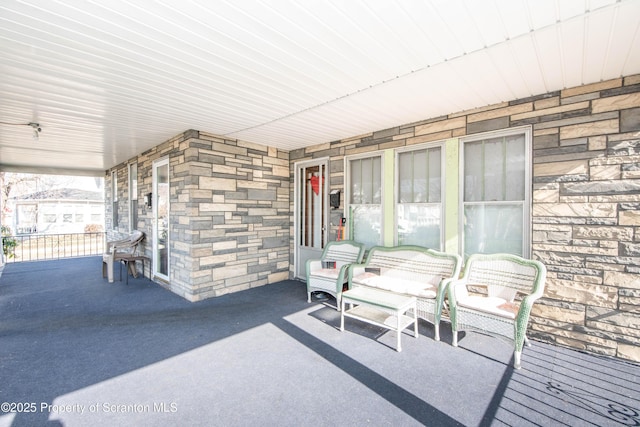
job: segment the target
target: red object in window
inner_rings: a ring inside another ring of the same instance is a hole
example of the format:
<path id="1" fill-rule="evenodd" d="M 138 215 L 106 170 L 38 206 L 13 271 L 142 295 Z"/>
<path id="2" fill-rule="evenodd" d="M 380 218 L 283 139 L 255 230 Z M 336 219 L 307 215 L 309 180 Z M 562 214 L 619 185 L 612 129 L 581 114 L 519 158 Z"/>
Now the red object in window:
<path id="1" fill-rule="evenodd" d="M 312 188 L 314 193 L 317 195 L 319 194 L 320 178 L 317 176 L 312 176 L 310 179 Z"/>

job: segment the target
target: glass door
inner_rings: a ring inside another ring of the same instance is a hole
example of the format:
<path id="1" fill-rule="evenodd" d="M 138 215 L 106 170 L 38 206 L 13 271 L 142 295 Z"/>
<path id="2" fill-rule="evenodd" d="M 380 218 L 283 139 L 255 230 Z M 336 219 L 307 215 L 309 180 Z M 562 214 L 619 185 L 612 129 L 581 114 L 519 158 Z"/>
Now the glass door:
<path id="1" fill-rule="evenodd" d="M 296 164 L 295 182 L 296 240 L 296 255 L 294 260 L 296 277 L 306 278 L 306 259 L 319 259 L 328 240 L 328 191 L 327 178 L 328 160 L 324 159 Z"/>
<path id="2" fill-rule="evenodd" d="M 170 246 L 169 219 L 170 205 L 169 200 L 170 196 L 169 187 L 169 163 L 168 159 L 165 159 L 154 162 L 153 167 L 153 222 L 154 234 L 153 265 L 154 275 L 167 281 L 169 280 L 169 250 Z"/>

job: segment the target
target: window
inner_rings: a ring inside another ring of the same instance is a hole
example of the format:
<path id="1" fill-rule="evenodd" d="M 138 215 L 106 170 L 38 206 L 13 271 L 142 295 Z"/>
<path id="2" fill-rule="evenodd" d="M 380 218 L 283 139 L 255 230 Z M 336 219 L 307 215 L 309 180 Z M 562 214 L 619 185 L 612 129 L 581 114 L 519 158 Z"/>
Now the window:
<path id="1" fill-rule="evenodd" d="M 115 230 L 118 226 L 118 194 L 117 175 L 117 171 L 112 171 L 111 175 L 112 181 L 112 228 Z"/>
<path id="2" fill-rule="evenodd" d="M 396 239 L 397 245 L 417 245 L 438 250 L 442 250 L 443 223 L 442 219 L 443 179 L 442 153 L 443 149 L 441 145 L 425 148 L 397 151 L 396 156 Z"/>
<path id="3" fill-rule="evenodd" d="M 349 208 L 349 216 L 352 236 L 355 241 L 365 244 L 367 249 L 382 243 L 383 228 L 382 191 L 382 156 L 379 154 L 372 156 L 369 153 L 369 157 L 352 157 L 347 160 L 347 184 Z"/>
<path id="4" fill-rule="evenodd" d="M 72 223 L 73 219 L 74 207 L 69 205 L 65 205 L 63 208 L 62 221 L 65 223 Z"/>
<path id="5" fill-rule="evenodd" d="M 530 129 L 496 133 L 481 139 L 466 139 L 462 141 L 461 171 L 462 201 L 463 212 L 461 230 L 463 252 L 466 257 L 473 253 L 489 253 L 504 252 L 529 257 L 530 200 Z"/>
<path id="6" fill-rule="evenodd" d="M 43 205 L 40 210 L 41 210 L 42 214 L 42 219 L 44 223 L 56 223 L 57 221 L 57 207 L 54 205 Z"/>
<path id="7" fill-rule="evenodd" d="M 129 165 L 129 195 L 130 231 L 137 229 L 138 219 L 138 181 L 137 164 L 133 163 Z"/>
<path id="8" fill-rule="evenodd" d="M 102 224 L 103 222 L 103 208 L 100 206 L 91 206 L 91 216 L 90 214 L 91 223 L 96 224 Z"/>

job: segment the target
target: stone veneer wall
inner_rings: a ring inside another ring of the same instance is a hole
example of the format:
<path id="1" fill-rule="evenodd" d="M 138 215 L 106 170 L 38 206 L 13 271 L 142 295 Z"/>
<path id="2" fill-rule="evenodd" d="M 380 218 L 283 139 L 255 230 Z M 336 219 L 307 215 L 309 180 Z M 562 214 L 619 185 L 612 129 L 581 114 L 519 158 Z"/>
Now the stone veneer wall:
<path id="1" fill-rule="evenodd" d="M 118 166 L 119 222 L 117 229 L 110 233 L 114 238 L 129 232 L 128 174 L 126 165 L 133 162 L 138 164 L 138 228 L 146 233 L 143 249 L 147 256 L 152 257 L 152 210 L 144 206 L 143 195 L 152 191 L 152 165 L 155 160 L 168 157 L 170 170 L 170 281 L 162 285 L 189 300 L 194 301 L 283 280 L 289 278 L 289 234 L 290 230 L 288 153 L 269 147 L 224 138 L 191 129 Z M 106 172 L 106 227 L 112 231 L 111 169 Z"/>
<path id="2" fill-rule="evenodd" d="M 534 307 L 529 332 L 532 337 L 561 345 L 640 362 L 640 206 L 640 76 L 636 75 L 461 112 L 289 152 L 292 177 L 294 162 L 330 156 L 330 187 L 344 191 L 344 157 L 349 155 L 465 136 L 482 132 L 526 125 L 533 127 L 533 162 L 532 257 L 545 263 L 548 270 L 545 295 Z M 331 224 L 334 239 L 338 219 L 343 213 L 342 209 L 332 212 Z"/>

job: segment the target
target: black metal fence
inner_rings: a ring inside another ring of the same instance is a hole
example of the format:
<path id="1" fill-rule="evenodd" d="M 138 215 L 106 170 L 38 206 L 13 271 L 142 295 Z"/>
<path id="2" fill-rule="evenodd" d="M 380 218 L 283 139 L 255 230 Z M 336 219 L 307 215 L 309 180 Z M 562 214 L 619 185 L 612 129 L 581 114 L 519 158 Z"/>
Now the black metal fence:
<path id="1" fill-rule="evenodd" d="M 91 233 L 57 234 L 36 234 L 7 236 L 3 236 L 3 246 L 5 257 L 5 262 L 37 261 L 99 255 L 105 252 L 105 232 L 93 232 Z"/>

